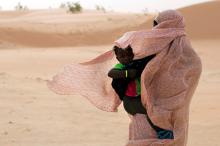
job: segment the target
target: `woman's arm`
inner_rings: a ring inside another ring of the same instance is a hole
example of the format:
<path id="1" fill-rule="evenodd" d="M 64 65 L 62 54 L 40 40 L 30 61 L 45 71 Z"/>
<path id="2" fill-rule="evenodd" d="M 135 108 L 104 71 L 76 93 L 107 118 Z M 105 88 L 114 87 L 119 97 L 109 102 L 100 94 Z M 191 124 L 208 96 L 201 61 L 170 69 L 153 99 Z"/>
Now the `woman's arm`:
<path id="1" fill-rule="evenodd" d="M 116 79 L 125 79 L 126 77 L 126 70 L 112 69 L 108 72 L 108 76 L 111 78 Z M 137 70 L 135 69 L 128 69 L 127 72 L 127 78 L 135 78 L 137 73 Z"/>

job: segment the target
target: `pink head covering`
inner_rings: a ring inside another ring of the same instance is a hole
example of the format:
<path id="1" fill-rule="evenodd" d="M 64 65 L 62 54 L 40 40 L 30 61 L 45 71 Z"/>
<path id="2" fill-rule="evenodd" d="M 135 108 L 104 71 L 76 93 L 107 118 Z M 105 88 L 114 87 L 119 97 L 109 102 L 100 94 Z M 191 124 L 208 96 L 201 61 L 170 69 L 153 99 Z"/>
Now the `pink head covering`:
<path id="1" fill-rule="evenodd" d="M 134 59 L 138 59 L 143 58 L 152 54 L 154 54 L 158 53 L 171 42 L 175 38 L 179 36 L 183 36 L 185 35 L 185 31 L 184 26 L 185 28 L 184 19 L 183 17 L 178 11 L 170 10 L 159 14 L 157 18 L 155 19 L 159 24 L 151 30 L 141 31 L 134 31 L 125 33 L 121 38 L 116 41 L 115 40 L 115 45 L 119 47 L 120 48 L 125 48 L 129 45 L 132 47 L 134 55 Z"/>
<path id="2" fill-rule="evenodd" d="M 130 44 L 134 53 L 134 59 L 139 59 L 153 54 L 157 54 L 146 66 L 141 76 L 141 99 L 142 103 L 146 109 L 150 118 L 154 124 L 164 129 L 173 130 L 175 139 L 169 142 L 165 142 L 157 139 L 150 139 L 143 133 L 150 132 L 148 130 L 140 132 L 135 125 L 130 124 L 130 133 L 135 136 L 130 138 L 129 142 L 126 146 L 148 146 L 152 145 L 157 146 L 161 145 L 166 146 L 170 145 L 177 146 L 182 146 L 186 144 L 187 135 L 188 119 L 189 104 L 198 82 L 201 72 L 201 63 L 200 59 L 194 51 L 186 37 L 184 29 L 184 20 L 182 15 L 178 12 L 174 10 L 169 10 L 160 13 L 156 19 L 159 24 L 151 30 L 145 31 L 134 31 L 126 33 L 119 39 L 115 41 L 115 45 L 122 48 L 126 48 Z M 48 81 L 48 87 L 53 91 L 59 94 L 79 94 L 85 97 L 93 104 L 101 110 L 116 112 L 121 102 L 118 96 L 111 86 L 112 79 L 107 76 L 108 72 L 117 61 L 113 50 L 109 50 L 90 61 L 78 64 L 73 63 L 65 66 L 63 70 L 53 77 L 53 80 Z M 143 123 L 137 124 L 144 126 L 146 123 L 145 116 L 138 116 L 139 122 L 144 121 Z M 147 139 L 139 140 L 140 137 L 144 137 Z M 135 121 L 135 117 L 132 121 Z"/>

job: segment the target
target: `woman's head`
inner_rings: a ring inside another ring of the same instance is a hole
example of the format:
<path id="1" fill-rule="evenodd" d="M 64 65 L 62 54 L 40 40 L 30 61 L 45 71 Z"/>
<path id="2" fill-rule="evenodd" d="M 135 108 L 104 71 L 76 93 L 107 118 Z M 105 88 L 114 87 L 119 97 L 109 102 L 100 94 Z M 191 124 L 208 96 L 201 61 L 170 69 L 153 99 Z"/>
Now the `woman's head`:
<path id="1" fill-rule="evenodd" d="M 115 46 L 119 47 L 120 48 L 125 48 L 130 45 L 134 54 L 134 56 L 133 60 L 135 60 L 143 58 L 151 55 L 160 53 L 163 49 L 163 48 L 167 47 L 170 43 L 172 41 L 178 37 L 181 37 L 186 35 L 185 30 L 184 19 L 182 15 L 177 11 L 173 10 L 169 10 L 159 13 L 159 14 L 155 19 L 155 27 L 151 30 L 132 31 L 126 33 L 120 38 L 114 42 Z"/>
<path id="2" fill-rule="evenodd" d="M 113 50 L 114 50 L 116 57 L 116 58 L 120 63 L 124 64 L 128 64 L 128 63 L 132 62 L 132 61 L 134 57 L 134 55 L 131 47 L 130 46 L 130 45 L 124 49 L 120 48 L 116 46 L 114 46 Z"/>
<path id="3" fill-rule="evenodd" d="M 165 10 L 167 11 L 160 12 L 156 18 L 154 19 L 153 24 L 154 27 L 163 28 L 184 28 L 185 26 L 184 18 L 181 13 L 175 10 Z"/>
<path id="4" fill-rule="evenodd" d="M 157 26 L 158 24 L 157 20 L 155 18 L 153 21 L 153 27 Z"/>

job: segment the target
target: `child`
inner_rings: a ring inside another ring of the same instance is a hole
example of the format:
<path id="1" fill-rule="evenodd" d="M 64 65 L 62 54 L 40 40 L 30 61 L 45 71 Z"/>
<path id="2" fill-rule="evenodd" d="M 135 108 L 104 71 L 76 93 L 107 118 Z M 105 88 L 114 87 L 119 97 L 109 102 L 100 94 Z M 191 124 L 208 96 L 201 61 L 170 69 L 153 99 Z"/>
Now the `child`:
<path id="1" fill-rule="evenodd" d="M 116 57 L 116 59 L 120 62 L 114 66 L 114 68 L 109 71 L 108 76 L 114 79 L 112 81 L 112 86 L 115 91 L 119 96 L 122 101 L 123 99 L 123 104 L 125 109 L 128 113 L 133 115 L 137 113 L 139 113 L 146 114 L 146 110 L 143 106 L 141 102 L 141 91 L 140 78 L 141 74 L 148 62 L 156 56 L 155 54 L 146 57 L 141 59 L 135 60 L 133 60 L 134 56 L 133 50 L 132 49 L 130 45 L 124 49 L 120 48 L 116 46 L 114 46 L 113 50 L 114 50 Z M 156 18 L 153 22 L 153 27 L 157 27 L 158 23 Z"/>
<path id="2" fill-rule="evenodd" d="M 145 114 L 148 121 L 151 126 L 156 132 L 159 139 L 173 139 L 173 133 L 172 131 L 163 129 L 153 124 L 149 117 L 148 116 L 146 110 L 141 101 L 141 86 L 140 77 L 143 70 L 149 61 L 155 57 L 156 55 L 154 54 L 144 58 L 143 59 L 133 60 L 134 55 L 130 46 L 124 49 L 123 49 L 116 46 L 115 45 L 114 50 L 116 57 L 119 62 L 119 63 L 114 66 L 114 68 L 109 71 L 108 76 L 114 79 L 112 81 L 112 86 L 116 92 L 119 96 L 122 101 L 123 99 L 123 104 L 124 108 L 129 114 L 134 115 L 138 113 L 143 114 Z"/>
<path id="3" fill-rule="evenodd" d="M 133 115 L 137 113 L 147 114 L 146 113 L 146 111 L 141 102 L 141 92 L 140 77 L 143 70 L 146 65 L 155 55 L 153 55 L 137 60 L 133 60 L 134 55 L 132 51 L 132 49 L 129 45 L 126 49 L 119 48 L 115 46 L 114 51 L 116 55 L 117 60 L 120 62 L 114 66 L 114 68 L 109 71 L 108 76 L 114 79 L 112 81 L 112 86 L 116 92 L 119 96 L 122 101 L 123 99 L 123 104 L 125 109 L 128 113 Z"/>

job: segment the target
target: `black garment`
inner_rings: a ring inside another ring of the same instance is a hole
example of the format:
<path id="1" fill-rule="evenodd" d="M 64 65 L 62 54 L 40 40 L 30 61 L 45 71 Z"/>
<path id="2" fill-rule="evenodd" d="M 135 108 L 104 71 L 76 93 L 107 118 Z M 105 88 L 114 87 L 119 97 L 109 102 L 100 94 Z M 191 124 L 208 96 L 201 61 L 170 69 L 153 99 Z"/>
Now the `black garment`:
<path id="1" fill-rule="evenodd" d="M 157 134 L 157 138 L 160 139 L 174 139 L 173 131 L 169 130 L 163 129 L 153 124 L 149 117 L 147 113 L 146 112 L 146 117 L 151 127 L 155 130 Z"/>
<path id="2" fill-rule="evenodd" d="M 131 69 L 136 69 L 138 72 L 136 76 L 136 77 L 140 77 L 142 72 L 143 72 L 144 69 L 148 62 L 156 56 L 155 54 L 148 56 L 144 58 L 136 60 L 134 60 L 130 63 L 126 65 L 125 66 L 124 70 Z M 113 79 L 111 84 L 116 93 L 118 94 L 121 100 L 123 100 L 124 95 L 125 97 L 125 92 L 129 83 L 132 80 L 129 78 L 125 78 L 127 79 Z"/>
<path id="3" fill-rule="evenodd" d="M 139 71 L 139 74 L 137 74 L 137 77 L 141 77 L 140 76 L 145 67 L 148 63 L 149 61 L 153 59 L 156 55 L 157 54 L 153 54 L 153 55 L 148 56 L 144 58 L 136 60 L 134 60 L 130 63 L 125 65 L 125 69 L 135 69 Z"/>
<path id="4" fill-rule="evenodd" d="M 134 97 L 124 96 L 123 99 L 123 104 L 124 108 L 129 114 L 134 115 L 137 113 L 143 114 L 147 114 L 146 111 L 145 107 L 143 106 L 141 100 L 141 96 Z"/>
<path id="5" fill-rule="evenodd" d="M 129 79 L 113 79 L 111 84 L 113 88 L 118 95 L 121 100 L 123 100 L 123 98 L 125 94 L 125 92 L 127 88 L 129 81 Z"/>
<path id="6" fill-rule="evenodd" d="M 141 96 L 134 97 L 124 96 L 123 100 L 123 104 L 124 108 L 128 114 L 134 115 L 138 113 L 141 114 L 145 114 L 148 121 L 151 127 L 156 131 L 158 139 L 174 139 L 173 132 L 174 131 L 163 129 L 153 124 L 148 115 L 146 109 L 143 105 L 141 101 Z"/>

